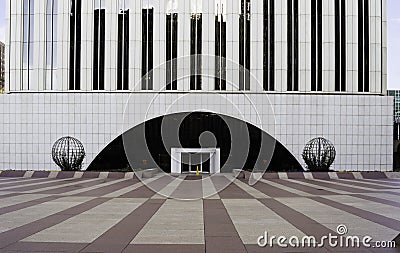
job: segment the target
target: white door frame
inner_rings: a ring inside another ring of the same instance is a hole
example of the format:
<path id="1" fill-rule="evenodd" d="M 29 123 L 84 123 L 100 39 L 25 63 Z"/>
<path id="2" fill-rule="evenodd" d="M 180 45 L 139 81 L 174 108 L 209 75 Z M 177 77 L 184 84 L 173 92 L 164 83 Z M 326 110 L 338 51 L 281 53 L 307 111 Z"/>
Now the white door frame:
<path id="1" fill-rule="evenodd" d="M 210 174 L 216 174 L 220 173 L 221 168 L 220 167 L 220 148 L 203 148 L 198 149 L 190 148 L 172 148 L 171 151 L 171 174 L 182 174 L 182 154 L 191 154 L 195 153 L 200 154 L 210 154 Z"/>

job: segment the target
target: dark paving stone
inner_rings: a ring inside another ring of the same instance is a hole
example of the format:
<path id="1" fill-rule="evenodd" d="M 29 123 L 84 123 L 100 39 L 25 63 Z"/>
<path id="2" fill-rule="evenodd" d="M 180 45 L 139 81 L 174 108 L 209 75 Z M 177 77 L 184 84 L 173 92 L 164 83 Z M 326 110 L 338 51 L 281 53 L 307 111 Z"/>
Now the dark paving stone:
<path id="1" fill-rule="evenodd" d="M 277 173 L 264 173 L 263 178 L 264 179 L 279 179 L 279 174 Z"/>
<path id="2" fill-rule="evenodd" d="M 234 225 L 223 204 L 221 200 L 203 200 L 203 204 L 204 224 L 205 234 L 206 252 L 209 253 L 214 253 L 212 252 L 221 253 L 227 252 L 232 253 L 246 253 L 246 250 L 236 230 Z"/>
<path id="3" fill-rule="evenodd" d="M 50 172 L 40 171 L 35 171 L 32 176 L 32 178 L 48 178 L 48 177 L 50 174 Z"/>
<path id="4" fill-rule="evenodd" d="M 67 193 L 67 192 L 80 189 L 97 185 L 105 181 L 104 179 L 100 179 L 89 182 L 85 182 L 90 179 L 74 179 L 70 180 L 66 181 L 68 183 L 63 183 L 58 181 L 59 183 L 59 187 L 52 189 L 41 191 L 36 193 L 43 194 L 60 194 Z M 80 183 L 72 185 L 64 186 L 62 186 L 63 184 L 72 183 L 74 182 L 80 182 Z M 35 189 L 39 189 L 41 188 L 37 188 Z M 53 185 L 56 186 L 57 184 Z"/>
<path id="5" fill-rule="evenodd" d="M 274 199 L 260 199 L 259 201 L 278 215 L 287 221 L 295 227 L 300 230 L 305 234 L 309 236 L 314 236 L 317 238 L 321 238 L 324 236 L 331 234 L 336 234 L 335 232 L 324 226 L 320 224 L 314 220 L 295 210 Z"/>
<path id="6" fill-rule="evenodd" d="M 16 243 L 11 245 L 5 249 L 6 251 L 13 252 L 78 252 L 88 245 L 87 244 L 77 243 L 57 243 L 47 242 L 43 243 L 37 242 L 18 242 Z"/>
<path id="7" fill-rule="evenodd" d="M 312 175 L 314 179 L 318 179 L 329 180 L 330 178 L 329 174 L 326 172 L 312 172 Z"/>
<path id="8" fill-rule="evenodd" d="M 75 172 L 65 171 L 60 171 L 57 175 L 57 177 L 55 178 L 60 179 L 73 178 L 75 176 Z"/>
<path id="9" fill-rule="evenodd" d="M 103 196 L 126 187 L 128 187 L 134 185 L 134 184 L 139 182 L 139 180 L 126 180 L 110 185 L 109 185 L 91 190 L 90 190 L 73 195 L 76 196 Z M 106 180 L 109 181 L 110 179 Z"/>
<path id="10" fill-rule="evenodd" d="M 300 172 L 288 172 L 287 175 L 289 179 L 305 179 L 304 173 Z"/>
<path id="11" fill-rule="evenodd" d="M 159 209 L 163 204 L 166 200 L 148 200 L 143 204 L 132 212 L 127 216 L 85 248 L 80 252 L 110 252 L 108 253 L 122 252 L 136 236 L 140 231 Z"/>
<path id="12" fill-rule="evenodd" d="M 317 187 L 324 187 L 333 189 L 338 190 L 345 191 L 351 193 L 370 193 L 373 191 L 368 190 L 360 189 L 352 187 L 335 184 L 334 183 L 333 181 L 328 181 L 322 182 L 324 181 L 306 180 L 298 180 L 300 181 L 308 183 L 316 186 Z"/>
<path id="13" fill-rule="evenodd" d="M 294 247 L 281 248 L 276 245 L 272 246 L 274 247 L 267 246 L 263 248 L 258 246 L 259 245 L 246 245 L 247 252 L 250 253 L 264 253 L 268 252 L 277 253 L 291 252 L 300 253 L 317 253 L 322 252 L 320 253 L 329 252 L 326 248 L 312 248 L 308 247 L 292 248 Z"/>
<path id="14" fill-rule="evenodd" d="M 81 179 L 72 179 L 63 181 L 53 179 L 45 183 L 41 184 L 37 184 L 27 185 L 28 186 L 21 185 L 21 187 L 16 188 L 12 189 L 12 191 L 21 192 L 35 190 L 47 187 L 59 186 L 62 187 L 62 185 L 76 182 L 81 181 L 85 181 Z M 42 193 L 47 193 L 47 191 L 42 191 L 44 192 L 39 192 Z"/>
<path id="15" fill-rule="evenodd" d="M 289 181 L 283 180 L 270 180 L 272 181 L 279 184 L 301 191 L 305 192 L 310 194 L 319 196 L 320 195 L 337 195 L 337 193 L 321 189 L 319 189 L 312 187 Z"/>
<path id="16" fill-rule="evenodd" d="M 202 180 L 204 178 L 200 175 L 201 176 L 189 175 L 185 177 L 185 180 L 192 181 L 198 180 Z"/>
<path id="17" fill-rule="evenodd" d="M 98 178 L 100 174 L 100 172 L 87 172 L 87 171 L 83 173 L 82 178 Z"/>
<path id="18" fill-rule="evenodd" d="M 26 171 L 4 171 L 0 173 L 0 177 L 23 177 L 25 175 Z"/>
<path id="19" fill-rule="evenodd" d="M 351 195 L 353 196 L 362 199 L 374 202 L 379 203 L 396 207 L 399 207 L 400 209 L 400 202 L 393 201 L 376 197 L 369 196 L 358 194 L 354 194 L 356 195 Z"/>
<path id="20" fill-rule="evenodd" d="M 48 228 L 58 224 L 72 217 L 89 210 L 109 200 L 101 197 L 97 199 L 94 199 L 78 205 L 57 213 L 33 222 L 2 233 L 0 233 L 0 250 L 23 239 L 41 231 Z"/>
<path id="21" fill-rule="evenodd" d="M 125 178 L 125 173 L 117 172 L 109 172 L 108 177 L 110 179 L 121 179 Z"/>
<path id="22" fill-rule="evenodd" d="M 368 182 L 382 185 L 383 186 L 390 186 L 399 187 L 400 189 L 400 180 L 383 179 L 377 179 L 380 181 L 378 181 L 371 179 L 364 179 L 360 181 L 363 182 Z"/>
<path id="23" fill-rule="evenodd" d="M 353 173 L 349 173 L 337 172 L 337 175 L 339 179 L 355 179 L 354 175 Z"/>
<path id="24" fill-rule="evenodd" d="M 200 180 L 188 180 L 190 181 L 183 180 L 176 189 L 171 195 L 170 197 L 172 198 L 185 200 L 186 199 L 199 199 L 203 197 L 202 181 Z"/>
<path id="25" fill-rule="evenodd" d="M 17 204 L 4 207 L 0 208 L 0 215 L 2 215 L 8 213 L 26 208 L 37 205 L 57 199 L 61 198 L 61 196 L 47 196 L 49 197 L 45 197 L 38 199 Z"/>
<path id="26" fill-rule="evenodd" d="M 362 180 L 341 180 L 340 183 L 345 184 L 352 186 L 358 186 L 367 188 L 372 189 L 392 189 L 382 184 L 381 186 L 379 185 L 374 185 L 363 183 Z M 333 182 L 335 182 L 335 180 L 330 181 Z"/>
<path id="27" fill-rule="evenodd" d="M 344 204 L 320 197 L 309 197 L 310 199 L 337 209 L 347 212 L 362 218 L 382 225 L 400 232 L 400 221 L 378 214 L 361 209 Z"/>
<path id="28" fill-rule="evenodd" d="M 19 193 L 8 193 L 10 194 L 0 195 L 0 199 L 12 197 L 17 196 L 22 194 Z"/>
<path id="29" fill-rule="evenodd" d="M 368 179 L 376 179 L 387 178 L 386 174 L 382 172 L 363 172 L 361 173 L 363 177 L 363 178 Z"/>
<path id="30" fill-rule="evenodd" d="M 144 185 L 138 188 L 120 196 L 120 198 L 150 198 L 155 195 L 155 191 L 159 191 L 172 182 L 175 178 L 168 176 L 164 176 L 146 185 Z"/>
<path id="31" fill-rule="evenodd" d="M 206 245 L 206 252 L 209 253 L 214 253 L 212 252 L 219 253 L 247 253 L 247 251 L 241 240 L 238 237 L 234 236 L 235 237 L 224 236 L 218 237 L 220 236 L 213 236 L 211 237 L 207 236 L 205 237 Z"/>
<path id="32" fill-rule="evenodd" d="M 252 187 L 265 194 L 268 196 L 275 198 L 282 197 L 301 197 L 300 195 L 284 190 L 274 186 L 270 185 L 266 183 L 261 182 L 257 182 L 256 184 L 252 186 Z"/>
<path id="33" fill-rule="evenodd" d="M 126 249 L 122 252 L 125 253 L 154 253 L 158 252 L 163 253 L 205 253 L 205 246 L 203 245 L 128 245 Z"/>
<path id="34" fill-rule="evenodd" d="M 19 178 L 21 179 L 14 180 L 7 182 L 0 182 L 0 189 L 8 188 L 16 186 L 20 186 L 21 187 L 30 184 L 42 183 L 47 182 L 54 182 L 54 180 L 48 179 L 40 179 L 32 181 L 31 181 L 28 179 L 23 178 L 25 179 Z"/>
<path id="35" fill-rule="evenodd" d="M 219 196 L 224 199 L 252 199 L 254 198 L 245 191 L 232 182 L 227 179 L 226 177 L 219 176 L 215 176 L 210 178 L 213 183 L 218 193 L 219 191 Z"/>

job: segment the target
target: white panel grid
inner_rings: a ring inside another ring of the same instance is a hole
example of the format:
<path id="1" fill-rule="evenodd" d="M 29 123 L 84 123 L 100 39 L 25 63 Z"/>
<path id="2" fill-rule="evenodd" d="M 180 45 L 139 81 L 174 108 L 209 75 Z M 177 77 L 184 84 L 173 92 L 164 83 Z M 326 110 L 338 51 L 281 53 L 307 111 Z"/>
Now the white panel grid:
<path id="1" fill-rule="evenodd" d="M 259 94 L 251 94 L 250 99 L 256 107 L 247 106 L 246 97 L 238 94 L 227 94 L 221 95 L 206 93 L 204 94 L 193 94 L 182 99 L 178 103 L 169 113 L 191 110 L 209 110 L 238 118 L 259 126 L 278 140 L 293 153 L 300 163 L 304 166 L 301 156 L 302 150 L 307 142 L 313 138 L 321 136 L 331 140 L 337 149 L 338 154 L 333 169 L 338 170 L 352 170 L 363 171 L 367 169 L 385 171 L 391 169 L 391 140 L 392 136 L 391 127 L 392 99 L 386 97 L 364 96 L 348 96 L 318 95 L 314 96 L 300 95 L 268 95 L 272 102 L 276 121 L 265 95 Z M 79 139 L 84 143 L 87 153 L 85 169 L 101 150 L 122 133 L 123 111 L 129 96 L 124 94 L 117 96 L 110 94 L 20 94 L 12 96 L 4 96 L 0 98 L 4 108 L 4 116 L 1 120 L 0 125 L 4 130 L 2 134 L 3 141 L 0 145 L 4 158 L 1 162 L 2 168 L 17 169 L 52 170 L 56 169 L 51 160 L 51 146 L 60 137 L 70 135 Z M 133 94 L 130 101 L 130 123 L 124 125 L 130 128 L 142 123 L 145 118 L 162 116 L 171 102 L 180 96 L 179 94 L 163 94 L 150 106 L 149 117 L 144 116 L 153 94 Z M 235 103 L 245 112 L 243 118 L 225 102 L 225 98 Z M 264 124 L 258 121 L 258 112 Z"/>

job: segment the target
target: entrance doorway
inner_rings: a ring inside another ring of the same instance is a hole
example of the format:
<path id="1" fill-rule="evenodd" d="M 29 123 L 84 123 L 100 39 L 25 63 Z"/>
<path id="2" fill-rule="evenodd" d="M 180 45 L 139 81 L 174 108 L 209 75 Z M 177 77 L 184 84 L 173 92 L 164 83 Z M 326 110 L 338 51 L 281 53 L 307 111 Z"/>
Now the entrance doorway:
<path id="1" fill-rule="evenodd" d="M 174 174 L 181 174 L 185 173 L 190 174 L 194 174 L 198 172 L 206 174 L 213 174 L 220 173 L 220 149 L 213 148 L 207 149 L 186 149 L 172 148 L 171 157 L 171 166 L 172 164 L 171 173 Z"/>
<path id="2" fill-rule="evenodd" d="M 212 158 L 210 153 L 182 153 L 181 164 L 182 169 L 182 173 L 195 173 L 198 171 L 201 173 L 205 173 L 209 174 L 211 172 L 210 170 L 211 160 Z"/>

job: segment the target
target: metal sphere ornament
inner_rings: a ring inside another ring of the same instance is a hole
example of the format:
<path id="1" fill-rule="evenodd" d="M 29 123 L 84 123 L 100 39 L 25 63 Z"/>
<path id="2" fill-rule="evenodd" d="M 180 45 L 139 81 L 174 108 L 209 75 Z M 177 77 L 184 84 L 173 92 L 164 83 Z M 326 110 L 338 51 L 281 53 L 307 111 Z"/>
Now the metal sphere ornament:
<path id="1" fill-rule="evenodd" d="M 329 171 L 330 166 L 332 165 L 336 157 L 336 151 L 334 145 L 328 140 L 324 138 L 320 137 L 314 139 L 307 143 L 303 152 L 302 156 L 309 170 L 318 172 Z"/>
<path id="2" fill-rule="evenodd" d="M 82 164 L 85 157 L 85 151 L 83 145 L 80 141 L 75 138 L 69 136 L 61 138 L 54 143 L 52 150 L 52 157 L 54 162 L 60 167 L 62 171 L 76 171 L 81 170 Z"/>

